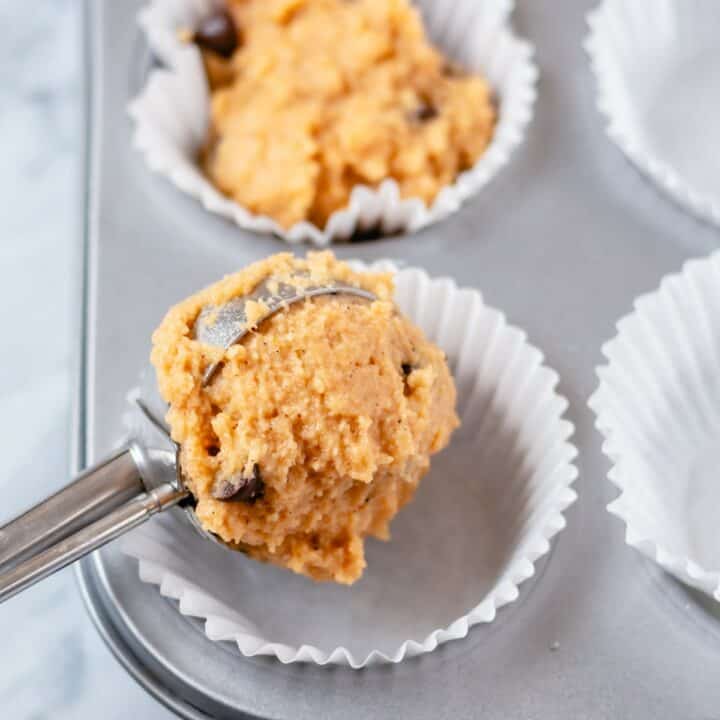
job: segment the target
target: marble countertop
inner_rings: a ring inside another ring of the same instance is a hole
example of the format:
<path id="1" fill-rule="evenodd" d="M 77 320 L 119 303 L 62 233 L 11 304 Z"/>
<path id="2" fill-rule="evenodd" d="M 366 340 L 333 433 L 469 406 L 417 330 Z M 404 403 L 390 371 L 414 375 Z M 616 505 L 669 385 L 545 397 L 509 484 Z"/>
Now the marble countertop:
<path id="1" fill-rule="evenodd" d="M 77 309 L 73 304 L 81 233 L 80 198 L 82 132 L 81 41 L 81 4 L 75 0 L 47 0 L 28 12 L 24 3 L 0 2 L 0 27 L 11 28 L 0 48 L 0 132 L 3 160 L 0 164 L 0 216 L 5 236 L 0 246 L 0 321 L 6 336 L 0 363 L 0 382 L 5 389 L 0 407 L 0 434 L 4 460 L 0 467 L 1 523 L 67 482 L 69 469 L 70 411 L 73 330 Z M 105 647 L 86 614 L 71 569 L 67 569 L 0 606 L 0 715 L 8 720 L 126 720 L 129 716 L 146 720 L 166 720 L 174 716 L 150 697 L 127 675 Z"/>

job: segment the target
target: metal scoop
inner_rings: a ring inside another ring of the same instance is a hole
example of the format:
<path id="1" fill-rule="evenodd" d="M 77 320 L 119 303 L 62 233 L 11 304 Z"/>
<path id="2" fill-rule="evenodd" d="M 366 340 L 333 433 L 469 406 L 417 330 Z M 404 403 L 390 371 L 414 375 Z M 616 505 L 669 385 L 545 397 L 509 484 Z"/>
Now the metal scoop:
<path id="1" fill-rule="evenodd" d="M 0 528 L 0 603 L 119 536 L 143 523 L 153 515 L 176 505 L 184 505 L 188 518 L 205 538 L 224 545 L 220 539 L 203 529 L 194 513 L 191 495 L 184 482 L 179 462 L 179 449 L 148 447 L 132 442 L 83 472 L 66 487 Z M 200 342 L 225 349 L 242 340 L 246 334 L 280 310 L 307 298 L 328 295 L 349 295 L 372 301 L 376 296 L 365 290 L 334 281 L 321 285 L 310 285 L 306 275 L 298 275 L 299 285 L 268 279 L 247 296 L 232 299 L 222 306 L 203 308 L 195 323 L 194 334 Z M 250 328 L 247 322 L 246 306 L 251 301 L 262 303 L 262 312 Z M 169 434 L 163 422 L 138 401 L 147 418 L 169 438 Z M 202 380 L 203 385 L 210 383 L 221 365 L 216 363 L 207 368 Z"/>

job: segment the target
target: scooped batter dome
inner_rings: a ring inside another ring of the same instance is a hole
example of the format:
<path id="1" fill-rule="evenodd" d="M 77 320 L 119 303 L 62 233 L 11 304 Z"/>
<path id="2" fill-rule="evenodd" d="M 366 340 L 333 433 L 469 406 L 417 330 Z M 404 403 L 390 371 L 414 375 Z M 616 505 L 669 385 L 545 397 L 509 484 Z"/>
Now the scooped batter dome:
<path id="1" fill-rule="evenodd" d="M 212 91 L 209 141 L 203 164 L 210 179 L 223 192 L 254 213 L 270 216 L 285 228 L 306 219 L 323 228 L 332 213 L 348 205 L 353 187 L 360 185 L 376 187 L 387 177 L 396 180 L 402 198 L 418 197 L 430 205 L 441 190 L 474 164 L 490 143 L 496 118 L 490 87 L 484 78 L 461 71 L 428 42 L 418 10 L 405 0 L 230 0 L 227 8 L 237 29 L 236 43 L 203 51 Z"/>
<path id="2" fill-rule="evenodd" d="M 389 539 L 389 521 L 412 496 L 429 466 L 429 456 L 446 446 L 458 420 L 455 411 L 455 389 L 442 351 L 397 310 L 392 301 L 393 283 L 389 274 L 357 273 L 325 251 L 298 260 L 289 254 L 276 255 L 229 276 L 171 308 L 153 337 L 152 361 L 157 371 L 161 394 L 170 405 L 168 419 L 174 440 L 181 445 L 181 468 L 197 501 L 196 514 L 205 528 L 252 557 L 274 563 L 317 579 L 351 583 L 360 577 L 365 566 L 363 540 L 366 535 Z M 228 350 L 204 345 L 194 338 L 193 325 L 202 308 L 248 293 L 269 277 L 285 280 L 303 270 L 314 284 L 333 278 L 372 291 L 378 299 L 373 302 L 348 296 L 328 296 L 301 302 L 277 313 Z M 221 361 L 220 369 L 205 387 L 202 374 L 211 363 Z"/>

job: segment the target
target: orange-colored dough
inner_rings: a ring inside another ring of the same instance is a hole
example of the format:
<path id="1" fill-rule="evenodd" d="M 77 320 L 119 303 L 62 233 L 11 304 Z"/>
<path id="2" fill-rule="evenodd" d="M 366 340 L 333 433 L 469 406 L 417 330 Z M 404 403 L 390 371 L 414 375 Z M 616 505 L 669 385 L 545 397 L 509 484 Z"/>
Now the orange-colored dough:
<path id="1" fill-rule="evenodd" d="M 241 44 L 228 62 L 208 52 L 204 54 L 212 88 L 211 133 L 203 165 L 217 187 L 254 213 L 269 215 L 285 228 L 305 218 L 323 228 L 330 214 L 348 204 L 352 188 L 359 183 L 374 187 L 387 177 L 396 179 L 403 197 L 418 197 L 430 204 L 441 189 L 474 164 L 490 141 L 496 119 L 490 89 L 484 78 L 459 72 L 427 41 L 418 11 L 406 0 L 229 0 L 229 8 L 240 31 Z"/>
<path id="2" fill-rule="evenodd" d="M 300 260 L 288 254 L 275 255 L 228 277 L 173 307 L 153 336 L 152 361 L 157 371 L 161 394 L 170 405 L 168 417 L 174 440 L 181 445 L 181 467 L 197 502 L 196 513 L 204 527 L 255 558 L 269 561 L 317 579 L 351 583 L 360 577 L 365 566 L 363 539 L 368 534 L 387 540 L 389 521 L 412 497 L 420 479 L 429 467 L 429 456 L 445 446 L 458 422 L 455 412 L 455 388 L 442 351 L 426 340 L 421 331 L 399 313 L 392 301 L 392 278 L 385 274 L 356 273 L 325 251 Z M 193 338 L 193 325 L 201 309 L 249 292 L 269 275 L 283 279 L 300 270 L 309 271 L 313 284 L 333 277 L 373 291 L 378 299 L 374 302 L 342 296 L 305 300 L 264 321 L 240 343 L 225 350 L 204 345 Z M 211 493 L 217 480 L 258 471 L 264 484 L 264 496 L 254 502 L 217 500 Z M 209 363 L 223 361 L 217 374 L 205 388 L 201 379 Z"/>

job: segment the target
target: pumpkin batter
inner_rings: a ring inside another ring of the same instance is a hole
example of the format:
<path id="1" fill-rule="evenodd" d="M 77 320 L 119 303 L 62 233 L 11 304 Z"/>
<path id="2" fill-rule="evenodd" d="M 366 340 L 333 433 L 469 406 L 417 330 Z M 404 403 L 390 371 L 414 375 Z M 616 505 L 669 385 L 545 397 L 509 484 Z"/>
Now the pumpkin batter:
<path id="1" fill-rule="evenodd" d="M 239 550 L 317 579 L 350 584 L 360 577 L 365 566 L 363 540 L 367 534 L 387 540 L 389 521 L 412 497 L 422 475 L 429 469 L 429 456 L 446 446 L 458 421 L 455 411 L 455 388 L 442 351 L 426 340 L 421 331 L 401 315 L 392 301 L 393 285 L 389 274 L 357 273 L 327 252 L 310 254 L 304 261 L 286 253 L 273 256 L 224 279 L 173 307 L 153 335 L 152 361 L 156 369 L 161 393 L 170 406 L 167 418 L 175 441 L 181 445 L 181 468 L 197 502 L 196 513 L 203 526 Z M 334 295 L 302 301 L 266 319 L 239 343 L 226 350 L 202 344 L 193 337 L 194 322 L 203 307 L 246 294 L 269 277 L 283 281 L 303 270 L 314 285 L 333 278 L 374 292 L 376 301 Z M 205 387 L 201 381 L 206 367 L 220 360 L 221 367 Z"/>
<path id="2" fill-rule="evenodd" d="M 490 141 L 496 119 L 489 87 L 483 78 L 463 73 L 427 41 L 419 14 L 407 0 L 229 0 L 228 8 L 237 40 L 229 43 L 226 27 L 214 52 L 200 41 L 212 91 L 210 136 L 203 161 L 207 174 L 220 190 L 254 213 L 268 215 L 285 228 L 305 219 L 323 228 L 331 213 L 348 205 L 352 188 L 361 183 L 375 188 L 384 178 L 395 178 L 403 197 L 418 197 L 430 205 L 440 190 L 473 165 Z"/>

